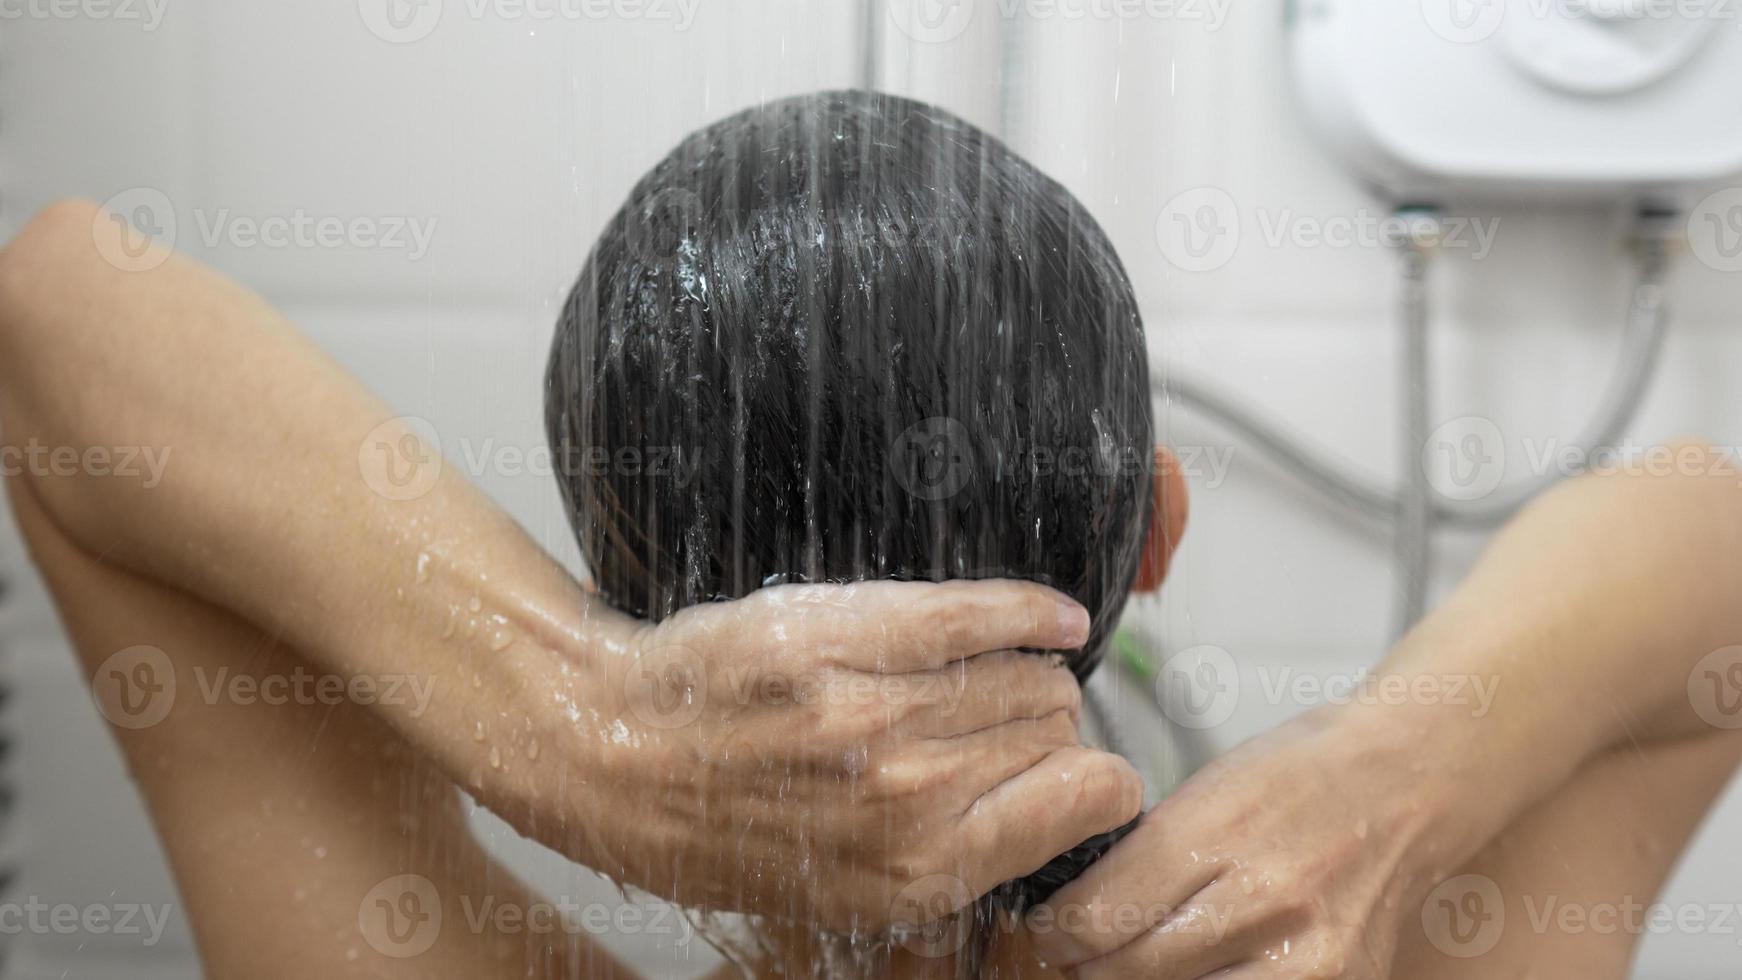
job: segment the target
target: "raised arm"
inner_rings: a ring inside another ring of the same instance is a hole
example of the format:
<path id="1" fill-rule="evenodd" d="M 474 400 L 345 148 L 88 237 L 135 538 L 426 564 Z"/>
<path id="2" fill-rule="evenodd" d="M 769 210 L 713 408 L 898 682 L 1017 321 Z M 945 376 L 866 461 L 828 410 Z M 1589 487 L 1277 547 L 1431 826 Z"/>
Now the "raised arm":
<path id="1" fill-rule="evenodd" d="M 0 402 L 13 494 L 31 498 L 20 520 L 44 520 L 91 559 L 184 592 L 276 636 L 338 678 L 417 678 L 435 685 L 429 702 L 372 705 L 417 750 L 518 828 L 590 866 L 677 900 L 762 911 L 796 911 L 834 925 L 886 923 L 902 887 L 930 873 L 953 873 L 982 892 L 1133 816 L 1141 799 L 1136 775 L 1119 759 L 1077 747 L 1075 682 L 1041 659 L 1000 652 L 1019 647 L 1072 648 L 1086 637 L 1087 614 L 1053 591 L 1016 583 L 895 584 L 769 589 L 743 601 L 689 611 L 653 629 L 603 609 L 453 468 L 432 468 L 382 483 L 378 449 L 434 460 L 387 409 L 257 297 L 179 255 L 137 272 L 110 261 L 131 232 L 89 204 L 64 203 L 39 216 L 0 256 Z M 109 447 L 147 447 L 165 467 L 142 480 L 90 462 Z M 114 650 L 80 649 L 92 674 Z M 796 685 L 828 706 L 791 696 Z"/>
<path id="2" fill-rule="evenodd" d="M 1037 941 L 1055 964 L 1080 967 L 1082 977 L 1388 977 L 1401 946 L 1410 977 L 1494 975 L 1552 962 L 1588 976 L 1621 975 L 1638 933 L 1570 934 L 1531 930 L 1517 901 L 1649 902 L 1742 755 L 1742 600 L 1742 475 L 1730 456 L 1692 444 L 1664 448 L 1624 470 L 1581 478 L 1546 494 L 1497 538 L 1472 576 L 1380 666 L 1364 696 L 1308 715 L 1242 747 L 1193 778 L 1098 866 L 1060 893 L 1036 921 Z M 1488 900 L 1474 890 L 1434 904 L 1435 888 L 1462 878 L 1514 899 L 1505 945 L 1493 954 L 1423 930 L 1442 913 L 1462 913 Z"/>

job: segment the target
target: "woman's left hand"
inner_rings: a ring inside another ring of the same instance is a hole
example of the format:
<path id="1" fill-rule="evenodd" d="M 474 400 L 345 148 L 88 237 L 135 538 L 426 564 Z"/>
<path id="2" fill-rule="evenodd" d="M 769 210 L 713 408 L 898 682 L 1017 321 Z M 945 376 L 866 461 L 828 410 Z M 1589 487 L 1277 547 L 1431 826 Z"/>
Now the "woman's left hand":
<path id="1" fill-rule="evenodd" d="M 1436 810 L 1423 801 L 1437 799 L 1404 740 L 1371 738 L 1346 711 L 1305 716 L 1246 744 L 1195 776 L 1142 820 L 1142 824 L 1091 870 L 1031 913 L 1027 922 L 1038 953 L 1049 963 L 1082 978 L 1137 977 L 1164 980 L 1331 977 L 1370 980 L 1388 977 L 1403 917 L 1421 900 L 1416 888 L 1433 884 L 1428 869 L 1412 866 L 1417 854 L 1433 851 L 1422 840 Z"/>

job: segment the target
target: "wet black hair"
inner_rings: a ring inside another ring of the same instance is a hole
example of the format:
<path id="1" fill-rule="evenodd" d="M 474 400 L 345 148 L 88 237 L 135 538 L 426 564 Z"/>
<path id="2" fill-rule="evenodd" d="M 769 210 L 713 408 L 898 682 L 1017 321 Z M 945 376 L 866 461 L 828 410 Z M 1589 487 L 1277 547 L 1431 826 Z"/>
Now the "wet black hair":
<path id="1" fill-rule="evenodd" d="M 603 231 L 562 310 L 547 370 L 546 421 L 565 504 L 602 597 L 624 612 L 658 621 L 691 604 L 738 597 L 772 583 L 1013 578 L 1040 581 L 1076 598 L 1093 617 L 1089 643 L 1065 658 L 1080 679 L 1099 662 L 1132 587 L 1151 520 L 1153 431 L 1143 327 L 1127 274 L 1100 226 L 1070 193 L 990 135 L 937 107 L 885 94 L 842 90 L 758 105 L 691 134 L 647 173 Z M 1106 842 L 1002 890 L 1005 907 L 1023 907 L 1074 876 Z"/>

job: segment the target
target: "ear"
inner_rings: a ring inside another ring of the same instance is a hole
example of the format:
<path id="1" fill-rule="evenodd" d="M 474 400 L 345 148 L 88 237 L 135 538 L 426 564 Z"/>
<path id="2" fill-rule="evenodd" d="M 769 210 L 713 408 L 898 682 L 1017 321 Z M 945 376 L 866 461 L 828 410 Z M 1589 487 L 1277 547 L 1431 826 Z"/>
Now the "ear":
<path id="1" fill-rule="evenodd" d="M 1155 478 L 1152 482 L 1154 512 L 1137 579 L 1133 587 L 1133 592 L 1152 592 L 1158 590 L 1165 578 L 1174 552 L 1187 525 L 1189 511 L 1187 487 L 1177 459 L 1164 445 L 1155 449 Z"/>

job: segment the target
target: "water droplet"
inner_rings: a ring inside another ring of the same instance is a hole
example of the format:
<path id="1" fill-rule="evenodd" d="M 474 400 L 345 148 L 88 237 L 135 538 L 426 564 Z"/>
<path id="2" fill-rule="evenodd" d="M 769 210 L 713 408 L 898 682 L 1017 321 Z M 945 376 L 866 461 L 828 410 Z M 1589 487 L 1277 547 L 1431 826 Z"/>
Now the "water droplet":
<path id="1" fill-rule="evenodd" d="M 529 743 L 527 747 L 526 754 L 529 761 L 534 761 L 539 757 L 540 751 L 540 745 L 538 740 L 534 737 Z"/>
<path id="2" fill-rule="evenodd" d="M 505 631 L 498 631 L 492 637 L 490 644 L 491 651 L 500 652 L 504 650 L 512 644 L 513 640 L 512 636 Z"/>
<path id="3" fill-rule="evenodd" d="M 486 737 L 486 729 L 483 723 L 480 721 L 475 723 L 473 736 L 475 741 L 480 743 L 484 741 Z"/>
<path id="4" fill-rule="evenodd" d="M 430 555 L 426 552 L 420 552 L 417 559 L 415 580 L 419 585 L 427 582 L 429 575 L 429 571 Z"/>
<path id="5" fill-rule="evenodd" d="M 470 600 L 468 606 L 471 612 L 476 613 L 480 612 L 482 608 L 482 603 L 480 597 L 474 595 Z"/>
<path id="6" fill-rule="evenodd" d="M 492 769 L 500 769 L 502 764 L 502 759 L 500 751 L 498 747 L 492 745 L 489 755 L 489 762 Z"/>

